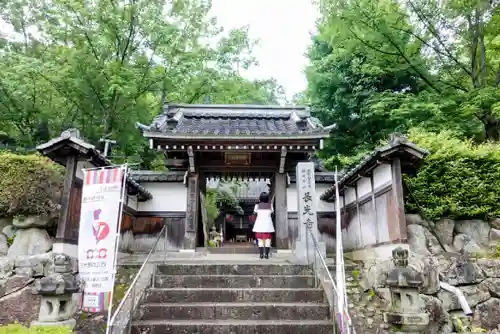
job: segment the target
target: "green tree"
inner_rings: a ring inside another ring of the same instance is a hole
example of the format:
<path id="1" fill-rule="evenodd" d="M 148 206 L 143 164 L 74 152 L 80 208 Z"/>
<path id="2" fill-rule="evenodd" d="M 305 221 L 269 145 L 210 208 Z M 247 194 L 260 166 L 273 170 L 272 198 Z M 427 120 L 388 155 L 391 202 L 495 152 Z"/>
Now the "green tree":
<path id="1" fill-rule="evenodd" d="M 372 148 L 391 131 L 404 131 L 417 125 L 433 131 L 449 129 L 459 136 L 480 140 L 499 140 L 498 102 L 499 98 L 500 60 L 498 49 L 498 38 L 499 2 L 476 0 L 457 2 L 447 2 L 416 0 L 406 0 L 398 2 L 392 0 L 362 1 L 338 0 L 323 0 L 319 2 L 322 13 L 309 55 L 311 63 L 308 73 L 309 85 L 308 96 L 322 122 L 338 124 L 332 136 L 328 153 L 354 154 L 358 151 Z"/>
<path id="2" fill-rule="evenodd" d="M 256 64 L 250 52 L 255 42 L 249 39 L 246 28 L 224 32 L 209 14 L 211 2 L 207 0 L 175 0 L 171 1 L 147 0 L 100 0 L 96 1 L 68 0 L 20 1 L 6 0 L 0 10 L 1 17 L 15 28 L 16 38 L 3 37 L 0 44 L 0 66 L 2 73 L 0 80 L 0 123 L 7 133 L 15 137 L 21 145 L 33 145 L 68 127 L 77 127 L 87 139 L 94 143 L 104 136 L 111 137 L 119 142 L 114 155 L 122 157 L 147 155 L 139 131 L 135 130 L 135 122 L 148 123 L 160 111 L 162 102 L 202 103 L 206 95 L 212 95 L 221 103 L 267 103 L 278 98 L 279 87 L 265 82 L 244 80 L 238 73 L 238 68 L 246 69 Z"/>

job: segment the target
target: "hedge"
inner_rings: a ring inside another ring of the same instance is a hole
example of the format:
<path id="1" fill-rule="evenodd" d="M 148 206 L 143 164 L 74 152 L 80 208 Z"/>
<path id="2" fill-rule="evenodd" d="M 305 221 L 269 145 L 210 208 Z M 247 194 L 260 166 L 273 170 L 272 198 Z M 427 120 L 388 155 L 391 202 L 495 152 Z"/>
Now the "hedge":
<path id="1" fill-rule="evenodd" d="M 0 217 L 7 217 L 19 215 L 52 215 L 58 213 L 58 206 L 63 186 L 63 168 L 54 163 L 48 159 L 37 154 L 23 155 L 0 151 Z"/>
<path id="2" fill-rule="evenodd" d="M 470 219 L 474 218 L 487 220 L 490 218 L 500 216 L 500 148 L 498 144 L 490 143 L 478 145 L 470 141 L 458 139 L 450 132 L 433 133 L 413 128 L 409 133 L 408 139 L 431 152 L 415 175 L 405 175 L 405 183 L 408 189 L 406 202 L 407 212 L 417 212 L 423 214 L 427 219 L 436 220 L 443 217 L 454 219 Z"/>

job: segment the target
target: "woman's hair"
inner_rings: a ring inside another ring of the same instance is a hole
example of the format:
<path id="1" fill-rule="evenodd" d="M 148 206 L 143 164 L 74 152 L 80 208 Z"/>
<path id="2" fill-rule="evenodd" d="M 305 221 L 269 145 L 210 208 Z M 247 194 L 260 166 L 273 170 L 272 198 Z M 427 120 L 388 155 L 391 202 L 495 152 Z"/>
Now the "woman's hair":
<path id="1" fill-rule="evenodd" d="M 262 203 L 269 203 L 269 194 L 265 192 L 262 192 L 259 197 L 259 201 Z"/>

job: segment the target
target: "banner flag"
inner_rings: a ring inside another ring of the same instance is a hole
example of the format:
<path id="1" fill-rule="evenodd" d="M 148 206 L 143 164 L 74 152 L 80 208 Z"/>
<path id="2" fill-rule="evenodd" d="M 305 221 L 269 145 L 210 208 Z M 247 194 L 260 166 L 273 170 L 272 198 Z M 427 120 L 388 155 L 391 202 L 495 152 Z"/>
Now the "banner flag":
<path id="1" fill-rule="evenodd" d="M 126 171 L 126 165 L 114 168 L 83 170 L 83 184 L 78 243 L 78 254 L 79 274 L 84 284 L 84 294 L 82 304 L 83 309 L 92 312 L 101 312 L 108 308 L 110 295 L 114 287 L 114 279 L 117 236 L 122 210 L 123 189 Z"/>

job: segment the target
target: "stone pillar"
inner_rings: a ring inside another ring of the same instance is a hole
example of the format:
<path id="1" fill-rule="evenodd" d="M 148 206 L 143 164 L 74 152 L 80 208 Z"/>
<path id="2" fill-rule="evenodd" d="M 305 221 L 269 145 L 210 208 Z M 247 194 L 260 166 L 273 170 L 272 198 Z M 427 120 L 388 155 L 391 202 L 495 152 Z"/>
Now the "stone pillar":
<path id="1" fill-rule="evenodd" d="M 274 177 L 274 182 L 275 206 L 274 211 L 275 209 L 276 242 L 276 246 L 278 250 L 285 250 L 289 249 L 288 238 L 288 222 L 287 215 L 286 190 L 286 174 L 280 173 L 276 173 Z"/>
<path id="2" fill-rule="evenodd" d="M 407 238 L 406 220 L 405 215 L 404 203 L 403 184 L 402 176 L 401 161 L 399 157 L 395 157 L 392 162 L 391 170 L 392 172 L 392 193 L 393 197 L 392 201 L 393 205 L 393 213 L 389 216 L 393 216 L 389 220 L 389 230 L 391 241 L 396 242 L 406 242 Z"/>
<path id="3" fill-rule="evenodd" d="M 308 264 L 313 263 L 316 253 L 313 239 L 311 233 L 314 238 L 322 255 L 326 258 L 326 248 L 324 242 L 320 242 L 317 220 L 316 209 L 316 201 L 314 167 L 314 162 L 298 162 L 296 169 L 296 179 L 298 206 L 298 238 L 295 245 L 295 254 L 298 262 L 302 264 Z"/>
<path id="4" fill-rule="evenodd" d="M 199 173 L 192 173 L 188 175 L 187 186 L 188 187 L 187 194 L 186 219 L 185 222 L 184 247 L 184 250 L 194 251 L 196 248 L 198 225 L 198 220 L 199 194 Z"/>

